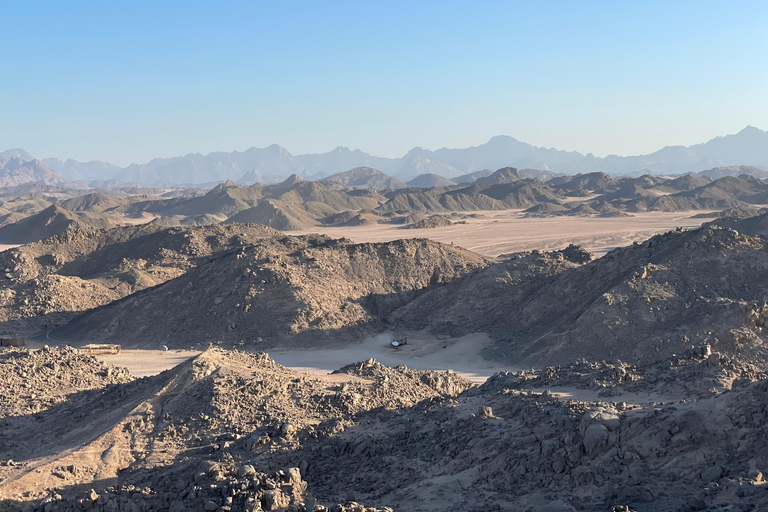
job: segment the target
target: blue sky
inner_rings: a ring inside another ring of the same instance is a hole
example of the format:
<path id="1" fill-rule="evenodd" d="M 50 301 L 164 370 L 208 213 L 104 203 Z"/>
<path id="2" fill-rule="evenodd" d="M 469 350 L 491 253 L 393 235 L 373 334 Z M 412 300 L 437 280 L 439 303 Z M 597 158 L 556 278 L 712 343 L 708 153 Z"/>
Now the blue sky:
<path id="1" fill-rule="evenodd" d="M 278 143 L 293 153 L 324 152 L 341 145 L 383 156 L 400 156 L 412 147 L 463 147 L 479 144 L 498 134 L 507 134 L 529 143 L 599 155 L 648 153 L 668 144 L 693 144 L 752 125 L 768 130 L 768 1 L 520 2 L 378 2 L 220 1 L 44 2 L 2 2 L 0 49 L 0 148 L 23 147 L 37 156 L 105 160 L 121 165 L 192 152 L 232 151 Z"/>

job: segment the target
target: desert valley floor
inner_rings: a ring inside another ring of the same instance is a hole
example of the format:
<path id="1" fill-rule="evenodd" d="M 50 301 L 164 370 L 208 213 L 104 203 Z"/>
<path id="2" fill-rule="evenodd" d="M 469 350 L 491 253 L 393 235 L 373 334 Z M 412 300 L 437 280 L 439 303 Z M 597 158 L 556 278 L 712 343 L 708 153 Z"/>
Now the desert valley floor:
<path id="1" fill-rule="evenodd" d="M 27 348 L 0 351 L 0 410 L 0 511 L 289 511 L 293 512 L 478 511 L 754 511 L 768 505 L 762 470 L 768 470 L 764 422 L 768 416 L 768 355 L 761 337 L 768 318 L 768 298 L 756 284 L 768 269 L 768 241 L 762 236 L 766 214 L 741 220 L 710 217 L 700 211 L 634 213 L 631 217 L 530 217 L 517 210 L 448 213 L 452 226 L 405 230 L 391 223 L 283 232 L 255 224 L 161 228 L 147 224 L 92 231 L 73 231 L 1 253 L 6 267 L 3 302 L 6 323 L 28 337 Z M 75 348 L 87 342 L 123 343 L 120 354 L 89 356 Z M 390 342 L 406 338 L 408 343 L 395 349 Z"/>
<path id="2" fill-rule="evenodd" d="M 478 211 L 471 214 L 454 212 L 454 215 L 461 215 L 463 223 L 435 229 L 404 229 L 400 226 L 383 224 L 343 227 L 322 227 L 312 230 L 291 232 L 295 234 L 322 233 L 334 237 L 347 237 L 358 243 L 388 241 L 405 238 L 427 238 L 444 243 L 457 245 L 482 255 L 495 257 L 501 254 L 535 250 L 545 251 L 559 249 L 570 244 L 580 245 L 597 256 L 601 255 L 612 249 L 645 240 L 656 234 L 682 227 L 687 229 L 698 227 L 715 216 L 707 218 L 691 218 L 702 211 L 658 212 L 635 213 L 632 217 L 526 217 L 521 210 L 505 210 L 501 211 Z"/>

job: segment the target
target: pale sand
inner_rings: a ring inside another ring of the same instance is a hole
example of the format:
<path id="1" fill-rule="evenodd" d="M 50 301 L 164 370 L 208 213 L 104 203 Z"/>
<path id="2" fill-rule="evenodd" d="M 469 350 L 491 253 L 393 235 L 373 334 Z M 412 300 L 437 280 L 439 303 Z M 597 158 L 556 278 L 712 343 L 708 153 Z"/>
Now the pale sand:
<path id="1" fill-rule="evenodd" d="M 477 214 L 487 218 L 465 218 L 467 223 L 433 229 L 403 229 L 400 225 L 382 224 L 348 227 L 317 227 L 310 230 L 288 232 L 292 234 L 322 233 L 336 238 L 347 237 L 358 243 L 388 241 L 405 238 L 426 238 L 445 243 L 452 243 L 486 256 L 496 256 L 507 253 L 534 250 L 552 250 L 561 249 L 572 243 L 583 246 L 598 257 L 617 247 L 629 245 L 636 241 L 642 241 L 656 234 L 666 232 L 681 227 L 689 229 L 698 227 L 713 218 L 690 218 L 701 211 L 636 213 L 633 217 L 565 217 L 525 218 L 521 210 L 462 212 L 462 215 Z"/>
<path id="2" fill-rule="evenodd" d="M 516 368 L 496 364 L 481 357 L 479 352 L 492 342 L 486 334 L 477 333 L 458 338 L 438 339 L 434 336 L 422 333 L 408 333 L 409 344 L 396 349 L 391 346 L 393 336 L 387 332 L 367 339 L 360 343 L 341 348 L 302 350 L 274 349 L 266 352 L 279 363 L 300 372 L 318 375 L 327 374 L 348 364 L 373 358 L 388 366 L 404 365 L 416 369 L 443 370 L 451 369 L 475 382 L 483 382 L 492 374 L 502 370 L 512 370 Z M 140 377 L 154 375 L 171 368 L 200 353 L 196 351 L 172 350 L 167 351 L 155 350 L 124 349 L 118 355 L 98 355 L 98 359 L 113 365 L 127 367 L 132 374 Z"/>
<path id="3" fill-rule="evenodd" d="M 159 217 L 157 216 L 146 212 L 142 212 L 139 216 L 129 216 L 122 214 L 118 215 L 118 223 L 126 225 L 141 225 L 146 224 L 154 220 Z"/>
<path id="4" fill-rule="evenodd" d="M 18 244 L 0 244 L 0 252 L 6 251 L 6 250 L 21 246 Z"/>
<path id="5" fill-rule="evenodd" d="M 450 369 L 470 380 L 481 383 L 498 371 L 520 369 L 502 365 L 483 359 L 480 354 L 481 350 L 493 342 L 486 334 L 476 333 L 457 338 L 438 339 L 434 336 L 421 333 L 407 333 L 408 345 L 396 348 L 391 347 L 391 340 L 402 337 L 385 333 L 366 339 L 362 343 L 341 348 L 306 350 L 270 350 L 269 355 L 279 363 L 300 372 L 315 374 L 324 374 L 353 362 L 363 361 L 372 358 L 385 365 L 390 366 L 404 365 L 416 369 L 444 371 Z"/>
<path id="6" fill-rule="evenodd" d="M 99 355 L 95 357 L 100 360 L 115 366 L 128 368 L 133 376 L 142 377 L 156 375 L 164 371 L 172 368 L 194 356 L 198 355 L 200 351 L 184 350 L 171 350 L 167 351 L 159 350 L 125 349 L 116 355 Z"/>
<path id="7" fill-rule="evenodd" d="M 348 364 L 373 358 L 388 366 L 404 365 L 410 368 L 443 371 L 449 369 L 477 384 L 482 384 L 492 375 L 500 371 L 521 371 L 522 367 L 498 364 L 481 358 L 480 351 L 492 342 L 486 334 L 479 333 L 444 340 L 422 333 L 408 333 L 409 344 L 396 349 L 391 346 L 392 339 L 402 337 L 384 333 L 365 340 L 361 343 L 341 348 L 306 350 L 269 350 L 269 354 L 275 361 L 295 371 L 336 382 L 355 381 L 357 377 L 343 374 L 329 375 L 329 373 Z M 117 355 L 101 355 L 96 358 L 113 365 L 127 367 L 134 376 L 141 377 L 155 375 L 170 369 L 201 352 L 176 350 L 171 351 L 126 349 Z M 630 392 L 620 393 L 608 399 L 599 395 L 598 391 L 565 386 L 531 387 L 529 391 L 542 392 L 546 389 L 562 398 L 586 401 L 621 401 L 631 404 L 642 404 L 683 400 L 684 396 L 667 395 L 654 392 Z"/>

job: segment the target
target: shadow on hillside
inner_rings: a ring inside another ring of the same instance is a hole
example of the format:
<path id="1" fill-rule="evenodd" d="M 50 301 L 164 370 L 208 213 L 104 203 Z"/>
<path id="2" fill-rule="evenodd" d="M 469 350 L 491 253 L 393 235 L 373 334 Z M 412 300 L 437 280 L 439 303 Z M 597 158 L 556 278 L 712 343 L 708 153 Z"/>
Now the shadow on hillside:
<path id="1" fill-rule="evenodd" d="M 355 430 L 364 430 L 358 423 L 383 422 L 423 415 L 431 406 L 444 403 L 444 398 L 429 398 L 410 407 L 389 410 L 383 407 L 327 419 L 318 427 L 333 429 L 341 420 L 347 423 L 351 420 L 356 424 L 336 433 L 318 437 L 313 427 L 303 428 L 296 435 L 302 445 L 299 449 L 283 448 L 275 452 L 271 443 L 247 450 L 250 434 L 274 430 L 285 418 L 279 413 L 262 423 L 251 423 L 252 430 L 226 450 L 239 464 L 253 464 L 257 472 L 271 473 L 291 467 L 299 467 L 303 461 L 311 461 L 303 477 L 309 484 L 308 494 L 330 502 L 344 502 L 350 493 L 366 495 L 369 505 L 387 505 L 376 501 L 391 490 L 391 486 L 373 484 L 378 477 L 384 482 L 405 480 L 419 476 L 417 469 L 400 468 L 396 470 L 382 463 L 388 454 L 379 449 L 359 454 L 349 447 L 348 438 L 356 439 Z M 61 456 L 85 446 L 124 420 L 134 405 L 164 386 L 176 372 L 172 370 L 156 377 L 113 386 L 106 392 L 102 389 L 74 393 L 67 402 L 57 404 L 41 413 L 9 419 L 11 423 L 24 424 L 25 444 L 9 448 L 7 441 L 23 435 L 18 428 L 3 429 L 0 439 L 4 437 L 0 459 L 10 459 L 24 466 L 17 470 L 27 473 L 34 471 L 34 467 L 24 465 L 42 456 Z M 125 485 L 150 488 L 158 494 L 149 501 L 155 510 L 165 510 L 183 492 L 195 485 L 194 478 L 201 463 L 208 460 L 219 461 L 225 452 L 219 449 L 220 443 L 231 431 L 223 421 L 220 428 L 201 438 L 190 436 L 188 446 L 177 454 L 168 465 L 152 467 L 131 466 L 119 472 L 117 477 L 67 484 L 64 477 L 54 491 L 69 500 L 85 498 L 91 489 L 101 492 L 104 488 Z M 331 476 L 324 464 L 316 464 L 320 453 L 329 455 L 328 464 L 336 457 L 357 468 L 355 472 L 343 471 L 349 478 L 340 478 L 339 473 Z M 39 507 L 42 499 L 32 500 L 0 500 L 0 512 L 24 510 Z M 427 449 L 415 453 L 414 468 L 420 463 L 430 463 L 435 454 Z M 199 497 L 218 499 L 221 495 L 220 489 L 214 485 L 197 493 Z M 125 396 L 106 410 L 100 410 L 97 404 L 110 401 L 110 395 Z M 379 469 L 376 477 L 362 470 L 371 463 Z M 195 386 L 204 386 L 213 390 L 213 379 L 202 379 Z M 159 413 L 149 429 L 156 433 L 162 422 Z M 123 500 L 136 502 L 136 494 L 122 493 Z M 360 480 L 360 475 L 365 475 L 363 487 L 357 489 L 353 483 Z M 26 444 L 42 442 L 34 450 L 28 450 Z M 273 438 L 277 444 L 284 443 L 280 438 Z M 338 439 L 343 431 L 346 442 Z M 66 467 L 61 467 L 58 472 L 66 473 Z M 329 453 L 323 446 L 333 447 Z M 82 437 L 87 430 L 88 438 Z"/>
<path id="2" fill-rule="evenodd" d="M 265 288 L 250 300 L 247 311 L 243 308 L 244 297 L 251 282 L 235 289 L 242 272 L 235 262 L 237 255 L 234 251 L 214 258 L 220 261 L 215 272 L 208 273 L 206 264 L 159 285 L 139 291 L 106 305 L 84 312 L 50 333 L 51 338 L 68 342 L 119 343 L 127 347 L 158 348 L 162 345 L 177 349 L 188 348 L 203 349 L 214 343 L 229 347 L 240 347 L 257 350 L 282 346 L 316 346 L 354 342 L 388 328 L 388 315 L 432 289 L 446 284 L 438 270 L 425 275 L 422 283 L 412 283 L 421 288 L 383 293 L 371 293 L 357 298 L 339 297 L 340 305 L 329 304 L 333 309 L 321 310 L 314 319 L 306 314 L 313 309 L 299 293 L 307 288 L 284 282 Z M 194 292 L 185 292 L 194 282 Z M 328 290 L 328 295 L 333 296 L 335 290 Z"/>
<path id="3" fill-rule="evenodd" d="M 118 384 L 109 384 L 102 388 L 80 391 L 68 395 L 66 400 L 56 403 L 41 411 L 21 416 L 6 416 L 1 420 L 0 439 L 0 460 L 12 460 L 23 463 L 35 459 L 70 450 L 88 444 L 120 423 L 141 402 L 152 398 L 174 378 L 177 369 L 172 369 L 155 376 L 141 378 L 128 383 Z M 17 398 L 34 402 L 30 396 Z"/>

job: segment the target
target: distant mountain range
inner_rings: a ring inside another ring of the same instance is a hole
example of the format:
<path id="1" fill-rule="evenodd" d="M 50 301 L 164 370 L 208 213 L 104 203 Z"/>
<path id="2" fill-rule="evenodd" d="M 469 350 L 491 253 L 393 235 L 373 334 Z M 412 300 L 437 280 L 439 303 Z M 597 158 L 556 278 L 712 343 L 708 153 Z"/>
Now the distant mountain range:
<path id="1" fill-rule="evenodd" d="M 62 184 L 66 181 L 57 173 L 49 168 L 40 161 L 31 158 L 26 161 L 20 157 L 6 157 L 0 154 L 0 187 L 12 187 L 29 184 L 52 185 Z"/>
<path id="2" fill-rule="evenodd" d="M 602 172 L 557 175 L 505 167 L 488 174 L 480 172 L 474 182 L 458 184 L 436 174 L 426 174 L 406 184 L 372 168 L 357 168 L 317 181 L 303 180 L 295 174 L 278 184 L 244 186 L 228 180 L 208 190 L 122 187 L 85 190 L 71 187 L 72 181 L 56 185 L 36 184 L 0 186 L 0 242 L 4 244 L 27 243 L 76 229 L 98 229 L 130 223 L 152 222 L 166 227 L 237 223 L 260 224 L 282 231 L 312 230 L 320 226 L 357 226 L 369 224 L 390 224 L 419 229 L 445 227 L 468 218 L 476 211 L 519 209 L 528 217 L 572 216 L 587 217 L 622 217 L 649 211 L 681 212 L 699 210 L 704 217 L 743 218 L 760 214 L 768 200 L 768 181 L 754 177 L 755 173 L 768 174 L 757 167 L 716 167 L 707 171 L 674 176 L 614 177 Z M 4 177 L 0 174 L 0 184 L 22 177 L 45 179 L 56 173 L 34 159 L 29 166 L 22 159 L 0 159 L 9 174 Z"/>
<path id="3" fill-rule="evenodd" d="M 134 164 L 121 168 L 105 162 L 81 162 L 48 158 L 40 161 L 68 180 L 104 180 L 161 185 L 214 183 L 230 179 L 245 183 L 278 183 L 294 173 L 305 179 L 314 180 L 356 168 L 376 169 L 402 182 L 409 182 L 418 176 L 433 174 L 451 180 L 466 180 L 465 175 L 483 170 L 511 167 L 571 174 L 578 173 L 603 172 L 614 175 L 677 174 L 719 167 L 751 166 L 760 170 L 768 170 L 768 132 L 749 126 L 736 134 L 717 137 L 707 142 L 690 146 L 668 146 L 648 155 L 622 157 L 614 155 L 602 158 L 589 154 L 533 146 L 504 135 L 494 137 L 482 145 L 461 149 L 441 149 L 434 151 L 416 147 L 400 158 L 385 158 L 342 147 L 320 154 L 292 155 L 285 149 L 275 144 L 263 149 L 252 148 L 242 152 L 217 152 L 206 155 L 194 154 L 171 158 L 157 158 L 145 164 Z M 0 157 L 33 160 L 33 156 L 21 149 L 12 149 L 1 153 Z"/>

